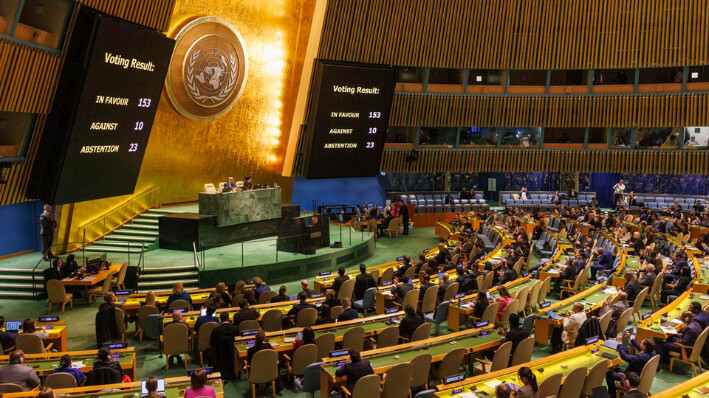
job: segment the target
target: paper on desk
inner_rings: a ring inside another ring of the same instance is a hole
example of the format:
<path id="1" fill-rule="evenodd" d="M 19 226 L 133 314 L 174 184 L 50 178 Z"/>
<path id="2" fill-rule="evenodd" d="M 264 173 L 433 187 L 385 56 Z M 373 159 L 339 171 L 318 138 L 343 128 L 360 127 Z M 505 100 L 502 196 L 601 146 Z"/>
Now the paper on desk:
<path id="1" fill-rule="evenodd" d="M 458 395 L 458 396 L 462 398 L 479 398 L 479 396 L 471 392 L 465 392 Z"/>
<path id="2" fill-rule="evenodd" d="M 92 281 L 96 279 L 96 277 L 92 277 L 94 276 L 90 277 L 86 277 L 82 280 L 87 281 Z"/>
<path id="3" fill-rule="evenodd" d="M 556 269 L 551 269 L 547 271 L 547 273 L 554 274 L 560 274 L 560 271 Z"/>
<path id="4" fill-rule="evenodd" d="M 82 368 L 86 366 L 83 362 L 84 361 L 73 361 L 71 366 L 75 368 Z"/>
<path id="5" fill-rule="evenodd" d="M 284 337 L 284 342 L 288 343 L 292 343 L 297 339 L 294 337 L 286 337 L 285 339 Z"/>
<path id="6" fill-rule="evenodd" d="M 383 295 L 387 295 L 391 296 L 394 295 L 390 292 L 392 291 L 386 291 L 382 292 Z"/>
<path id="7" fill-rule="evenodd" d="M 63 279 L 61 280 L 63 281 L 71 281 L 74 279 L 71 277 L 67 277 Z"/>
<path id="8" fill-rule="evenodd" d="M 699 297 L 700 299 L 705 300 L 709 300 L 709 296 L 703 295 Z"/>
<path id="9" fill-rule="evenodd" d="M 605 288 L 605 293 L 611 294 L 615 294 L 619 292 L 613 287 L 611 287 L 606 289 Z"/>
<path id="10" fill-rule="evenodd" d="M 495 379 L 482 383 L 485 385 L 490 388 L 494 389 L 500 384 L 502 384 L 502 382 L 496 379 Z"/>
<path id="11" fill-rule="evenodd" d="M 676 330 L 674 328 L 670 327 L 660 326 L 661 330 L 666 334 L 678 334 Z"/>

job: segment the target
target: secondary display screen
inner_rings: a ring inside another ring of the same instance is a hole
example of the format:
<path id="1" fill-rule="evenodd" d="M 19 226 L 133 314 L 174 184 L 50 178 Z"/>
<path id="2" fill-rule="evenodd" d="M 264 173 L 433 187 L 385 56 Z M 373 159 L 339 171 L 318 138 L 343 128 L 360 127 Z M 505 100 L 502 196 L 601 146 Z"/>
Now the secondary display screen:
<path id="1" fill-rule="evenodd" d="M 394 69 L 377 65 L 330 63 L 317 61 L 311 93 L 311 103 L 309 115 L 309 122 L 306 129 L 304 176 L 309 179 L 320 178 L 363 177 L 375 175 L 379 169 L 388 125 L 388 121 L 396 80 Z"/>
<path id="2" fill-rule="evenodd" d="M 42 178 L 43 186 L 34 189 L 34 196 L 53 204 L 70 203 L 133 193 L 145 152 L 175 42 L 155 31 L 108 17 L 88 8 L 82 8 L 75 25 L 55 101 L 40 148 L 48 159 L 44 159 L 44 173 L 37 176 L 33 170 L 33 179 Z"/>

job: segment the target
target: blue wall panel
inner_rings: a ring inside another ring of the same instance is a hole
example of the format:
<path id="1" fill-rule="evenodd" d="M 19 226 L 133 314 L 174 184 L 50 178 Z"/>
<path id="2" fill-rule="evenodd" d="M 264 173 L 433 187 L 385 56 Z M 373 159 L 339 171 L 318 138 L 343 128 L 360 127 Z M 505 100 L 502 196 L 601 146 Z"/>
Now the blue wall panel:
<path id="1" fill-rule="evenodd" d="M 373 204 L 385 205 L 385 187 L 384 179 L 380 176 L 375 177 L 359 178 L 324 179 L 318 179 L 308 180 L 302 177 L 295 177 L 291 203 L 301 205 L 301 211 L 313 211 L 313 201 L 317 201 L 317 205 L 326 204 L 334 204 L 352 205 L 361 204 L 366 201 Z"/>
<path id="2" fill-rule="evenodd" d="M 2 220 L 2 228 L 0 228 L 0 256 L 3 256 L 29 250 L 41 250 L 41 243 L 39 237 L 39 217 L 42 211 L 42 204 L 37 201 L 33 201 L 5 206 L 0 206 L 0 220 Z"/>

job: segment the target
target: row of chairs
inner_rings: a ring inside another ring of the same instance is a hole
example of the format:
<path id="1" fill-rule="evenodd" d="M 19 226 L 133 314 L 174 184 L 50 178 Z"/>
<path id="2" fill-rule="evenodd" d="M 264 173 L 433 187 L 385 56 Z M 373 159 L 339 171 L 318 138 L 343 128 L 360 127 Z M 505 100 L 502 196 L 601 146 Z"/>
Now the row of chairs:
<path id="1" fill-rule="evenodd" d="M 467 200 L 460 198 L 460 194 L 456 192 L 451 192 L 447 194 L 418 194 L 402 195 L 398 198 L 406 203 L 413 203 L 412 200 L 444 200 L 448 194 L 455 200 Z M 479 193 L 474 195 L 476 196 L 470 199 L 475 199 L 479 200 L 484 199 L 483 194 Z"/>
<path id="2" fill-rule="evenodd" d="M 128 264 L 124 263 L 116 274 L 111 274 L 105 279 L 101 285 L 92 288 L 88 290 L 88 299 L 90 304 L 96 297 L 101 297 L 113 289 L 122 290 L 126 289 L 124 283 L 127 272 Z M 64 284 L 58 280 L 49 280 L 46 285 L 48 300 L 48 314 L 51 314 L 53 304 L 60 306 L 63 315 L 67 303 L 73 310 L 73 293 L 67 293 Z"/>

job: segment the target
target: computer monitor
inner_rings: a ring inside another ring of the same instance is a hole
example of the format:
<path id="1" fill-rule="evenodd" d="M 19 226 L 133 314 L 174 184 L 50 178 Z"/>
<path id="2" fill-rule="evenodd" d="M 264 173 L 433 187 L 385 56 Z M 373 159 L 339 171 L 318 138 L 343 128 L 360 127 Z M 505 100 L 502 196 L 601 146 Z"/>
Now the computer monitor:
<path id="1" fill-rule="evenodd" d="M 165 380 L 163 379 L 159 379 L 157 380 L 158 384 L 157 392 L 164 392 L 165 390 Z M 146 388 L 146 384 L 147 380 L 143 380 L 141 383 L 141 391 L 143 395 L 148 394 L 148 392 Z"/>
<path id="2" fill-rule="evenodd" d="M 22 325 L 22 321 L 7 321 L 5 324 L 5 328 L 6 332 L 15 332 L 21 329 Z"/>

